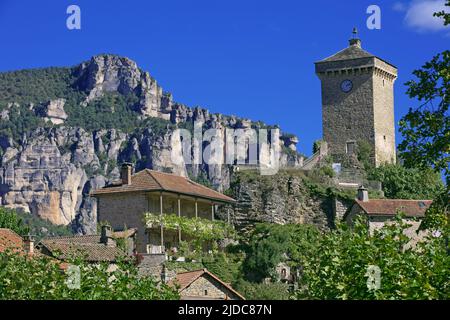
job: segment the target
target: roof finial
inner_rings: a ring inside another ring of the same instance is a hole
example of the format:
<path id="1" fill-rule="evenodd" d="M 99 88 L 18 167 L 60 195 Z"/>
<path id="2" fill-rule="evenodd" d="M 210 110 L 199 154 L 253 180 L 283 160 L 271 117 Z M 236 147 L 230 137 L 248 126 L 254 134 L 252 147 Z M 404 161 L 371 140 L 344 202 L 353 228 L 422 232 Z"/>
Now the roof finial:
<path id="1" fill-rule="evenodd" d="M 361 48 L 361 41 L 358 36 L 358 29 L 355 27 L 354 26 L 352 33 L 353 35 L 351 39 L 349 40 L 350 46 L 355 46 Z"/>

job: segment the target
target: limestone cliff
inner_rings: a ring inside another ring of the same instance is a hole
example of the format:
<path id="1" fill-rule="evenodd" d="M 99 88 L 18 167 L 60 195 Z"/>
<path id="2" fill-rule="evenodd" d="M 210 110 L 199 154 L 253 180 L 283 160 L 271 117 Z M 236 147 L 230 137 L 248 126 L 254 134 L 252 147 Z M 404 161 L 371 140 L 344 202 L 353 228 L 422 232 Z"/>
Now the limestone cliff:
<path id="1" fill-rule="evenodd" d="M 211 113 L 202 107 L 191 108 L 174 101 L 172 95 L 164 92 L 148 72 L 143 71 L 130 59 L 113 55 L 100 55 L 72 68 L 53 68 L 38 70 L 29 70 L 0 74 L 0 199 L 1 205 L 19 209 L 49 220 L 55 224 L 72 225 L 75 232 L 88 233 L 95 231 L 96 204 L 88 195 L 90 190 L 101 187 L 120 176 L 117 167 L 123 161 L 134 162 L 137 171 L 147 167 L 186 176 L 206 178 L 218 190 L 227 190 L 230 186 L 232 166 L 209 165 L 204 161 L 198 165 L 187 164 L 181 159 L 175 162 L 171 154 L 174 148 L 180 148 L 181 139 L 172 133 L 178 128 L 192 129 L 195 122 L 203 124 L 203 130 L 214 128 L 222 138 L 226 128 L 236 129 L 266 127 L 263 123 L 237 117 Z M 297 138 L 291 135 L 283 135 L 280 142 L 283 151 L 280 160 L 281 166 L 299 166 L 303 159 L 296 151 Z M 267 216 L 273 214 L 272 220 L 282 219 L 276 211 L 266 206 Z M 245 206 L 245 193 L 252 197 L 256 190 L 244 189 L 242 195 Z M 249 145 L 243 144 L 238 146 L 247 155 Z M 282 200 L 276 198 L 278 193 L 273 193 L 273 202 Z"/>

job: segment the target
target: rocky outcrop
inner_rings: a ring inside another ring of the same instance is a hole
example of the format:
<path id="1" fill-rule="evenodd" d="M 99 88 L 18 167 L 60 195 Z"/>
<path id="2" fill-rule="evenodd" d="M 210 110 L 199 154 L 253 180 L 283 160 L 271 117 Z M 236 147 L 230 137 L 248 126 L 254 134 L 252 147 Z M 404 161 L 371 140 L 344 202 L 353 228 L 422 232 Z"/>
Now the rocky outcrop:
<path id="1" fill-rule="evenodd" d="M 240 229 L 245 231 L 252 228 L 256 223 L 263 222 L 282 224 L 296 223 L 305 224 L 312 224 L 317 226 L 323 230 L 329 229 L 333 224 L 333 205 L 332 200 L 314 194 L 308 187 L 302 172 L 295 172 L 291 170 L 281 170 L 277 175 L 267 177 L 262 176 L 253 171 L 241 172 L 233 174 L 232 189 L 233 196 L 238 202 L 234 209 L 229 209 L 230 218 L 235 225 Z"/>
<path id="2" fill-rule="evenodd" d="M 65 112 L 64 107 L 66 100 L 64 99 L 58 99 L 47 102 L 38 108 L 32 107 L 32 108 L 36 109 L 36 115 L 43 117 L 45 121 L 49 121 L 53 124 L 58 125 L 63 124 L 68 117 L 67 113 Z"/>
<path id="3" fill-rule="evenodd" d="M 134 106 L 141 115 L 155 117 L 159 115 L 161 108 L 162 90 L 148 72 L 144 72 L 140 70 L 135 62 L 125 57 L 121 57 L 113 55 L 101 55 L 93 57 L 90 61 L 81 64 L 75 72 L 78 78 L 76 84 L 78 88 L 86 92 L 88 95 L 82 105 L 86 105 L 95 99 L 102 97 L 105 92 L 117 92 L 123 95 L 127 95 L 133 93 L 139 96 L 140 100 L 138 104 Z M 170 118 L 170 115 L 166 115 L 165 118 Z"/>
<path id="4" fill-rule="evenodd" d="M 164 92 L 150 74 L 139 69 L 136 63 L 128 58 L 111 55 L 99 55 L 72 69 L 73 81 L 67 84 L 83 98 L 74 105 L 74 98 L 60 97 L 46 102 L 32 101 L 28 104 L 31 113 L 49 122 L 38 129 L 22 131 L 19 136 L 0 135 L 1 158 L 0 177 L 0 204 L 25 211 L 48 220 L 56 224 L 66 225 L 71 224 L 78 233 L 95 233 L 96 215 L 96 202 L 89 197 L 89 192 L 119 178 L 118 166 L 123 162 L 134 162 L 136 170 L 151 168 L 184 176 L 207 178 L 216 189 L 223 191 L 229 189 L 235 165 L 225 163 L 225 154 L 218 152 L 212 155 L 220 160 L 219 164 L 202 159 L 199 163 L 190 163 L 182 154 L 184 140 L 176 132 L 176 128 L 187 128 L 191 131 L 195 124 L 202 126 L 202 133 L 212 128 L 216 136 L 210 141 L 198 142 L 206 148 L 215 140 L 224 141 L 228 130 L 240 130 L 241 140 L 236 146 L 236 152 L 242 156 L 238 160 L 245 164 L 252 150 L 251 137 L 245 130 L 252 128 L 264 128 L 264 124 L 236 117 L 210 113 L 207 109 L 199 107 L 191 108 L 175 101 L 172 95 Z M 108 93 L 134 96 L 137 104 L 126 107 L 136 112 L 136 116 L 145 125 L 127 133 L 117 129 L 105 129 L 90 131 L 80 126 L 67 127 L 69 116 L 66 111 L 84 107 Z M 243 186 L 238 198 L 244 208 L 247 204 L 252 208 L 247 216 L 251 221 L 253 213 L 259 212 L 261 220 L 286 221 L 308 221 L 298 210 L 290 211 L 289 206 L 280 208 L 284 194 L 282 185 L 272 193 L 270 201 L 262 203 L 262 196 L 254 185 Z M 303 158 L 295 151 L 296 137 L 282 134 L 280 149 L 290 151 L 281 153 L 279 161 L 280 167 L 300 167 Z M 0 121 L 8 121 L 17 104 L 12 101 L 0 114 Z M 158 118 L 166 120 L 164 126 L 147 124 L 147 118 Z M 240 219 L 239 210 L 235 217 L 236 221 Z M 271 157 L 268 152 L 263 157 Z"/>

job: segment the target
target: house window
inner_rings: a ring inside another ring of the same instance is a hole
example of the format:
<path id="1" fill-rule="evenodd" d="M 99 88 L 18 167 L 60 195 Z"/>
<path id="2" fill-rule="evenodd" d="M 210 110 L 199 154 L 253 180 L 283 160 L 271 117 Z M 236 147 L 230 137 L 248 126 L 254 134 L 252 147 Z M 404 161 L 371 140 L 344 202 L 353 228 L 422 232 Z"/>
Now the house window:
<path id="1" fill-rule="evenodd" d="M 208 290 L 204 290 L 204 295 L 207 296 L 208 294 Z"/>
<path id="2" fill-rule="evenodd" d="M 349 156 L 350 155 L 354 154 L 355 150 L 356 143 L 353 141 L 349 142 L 347 142 L 346 145 L 346 152 Z"/>

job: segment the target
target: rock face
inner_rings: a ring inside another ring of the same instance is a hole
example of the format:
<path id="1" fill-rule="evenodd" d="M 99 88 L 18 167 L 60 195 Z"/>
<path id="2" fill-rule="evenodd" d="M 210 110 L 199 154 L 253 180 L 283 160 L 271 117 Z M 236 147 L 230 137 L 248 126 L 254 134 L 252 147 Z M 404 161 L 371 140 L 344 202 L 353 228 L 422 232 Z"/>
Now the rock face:
<path id="1" fill-rule="evenodd" d="M 136 171 L 146 168 L 175 173 L 182 176 L 205 177 L 218 191 L 229 189 L 234 165 L 219 165 L 202 159 L 199 163 L 190 163 L 181 155 L 184 139 L 173 130 L 184 127 L 193 128 L 195 123 L 202 126 L 203 133 L 209 129 L 214 130 L 217 140 L 224 140 L 228 130 L 244 130 L 256 126 L 251 120 L 211 113 L 201 107 L 191 108 L 174 101 L 171 94 L 163 93 L 162 89 L 150 75 L 137 67 L 136 63 L 127 58 L 111 55 L 99 55 L 73 69 L 74 81 L 69 85 L 75 90 L 82 92 L 82 99 L 76 107 L 83 109 L 93 101 L 110 92 L 122 95 L 135 95 L 137 103 L 128 107 L 142 120 L 158 117 L 168 122 L 164 128 L 146 125 L 130 133 L 115 129 L 89 131 L 80 126 L 70 127 L 64 125 L 71 115 L 66 113 L 68 103 L 73 101 L 64 96 L 47 102 L 29 101 L 30 109 L 37 117 L 48 121 L 42 127 L 21 133 L 20 138 L 0 135 L 1 160 L 0 175 L 0 204 L 19 209 L 49 220 L 55 224 L 72 225 L 75 231 L 81 233 L 95 233 L 96 223 L 96 202 L 89 197 L 89 192 L 119 178 L 118 166 L 123 162 L 134 162 Z M 302 221 L 303 217 L 299 208 L 287 214 L 290 204 L 281 209 L 284 188 L 275 188 L 270 200 L 263 201 L 256 185 L 245 185 L 237 196 L 244 206 L 251 206 L 249 220 L 256 211 L 262 220 L 285 221 Z M 295 152 L 296 138 L 291 136 L 287 139 L 280 139 L 280 147 L 290 149 L 289 153 L 283 152 L 280 156 L 280 167 L 301 166 L 303 158 Z M 244 156 L 239 160 L 246 161 L 251 148 L 248 139 L 237 145 L 237 150 Z M 1 111 L 0 121 L 7 121 L 16 104 L 12 101 Z M 224 161 L 225 155 L 219 152 L 213 156 Z M 238 211 L 235 220 L 241 219 Z"/>
<path id="2" fill-rule="evenodd" d="M 161 110 L 162 90 L 148 72 L 144 72 L 140 70 L 135 62 L 125 57 L 121 57 L 113 55 L 101 55 L 93 57 L 89 62 L 82 63 L 77 69 L 76 73 L 79 78 L 76 84 L 78 88 L 88 93 L 87 99 L 82 104 L 86 105 L 90 102 L 100 97 L 106 92 L 117 92 L 123 95 L 134 93 L 140 97 L 140 101 L 136 107 L 136 111 L 145 116 L 157 117 L 158 116 L 162 117 Z M 165 118 L 171 118 L 167 114 Z"/>
<path id="3" fill-rule="evenodd" d="M 64 122 L 68 117 L 64 109 L 64 107 L 66 100 L 64 99 L 57 99 L 48 102 L 36 110 L 38 115 L 44 117 L 45 121 L 49 121 L 54 124 L 56 125 L 63 124 Z"/>
<path id="4" fill-rule="evenodd" d="M 239 202 L 233 210 L 229 210 L 230 217 L 233 223 L 240 229 L 246 230 L 252 227 L 255 223 L 264 222 L 282 224 L 294 223 L 309 224 L 313 224 L 324 230 L 329 229 L 333 224 L 333 204 L 332 200 L 317 196 L 308 188 L 304 181 L 304 177 L 301 172 L 293 172 L 289 170 L 282 170 L 277 175 L 266 177 L 258 175 L 256 172 L 241 172 L 233 175 L 232 187 L 233 197 Z"/>

